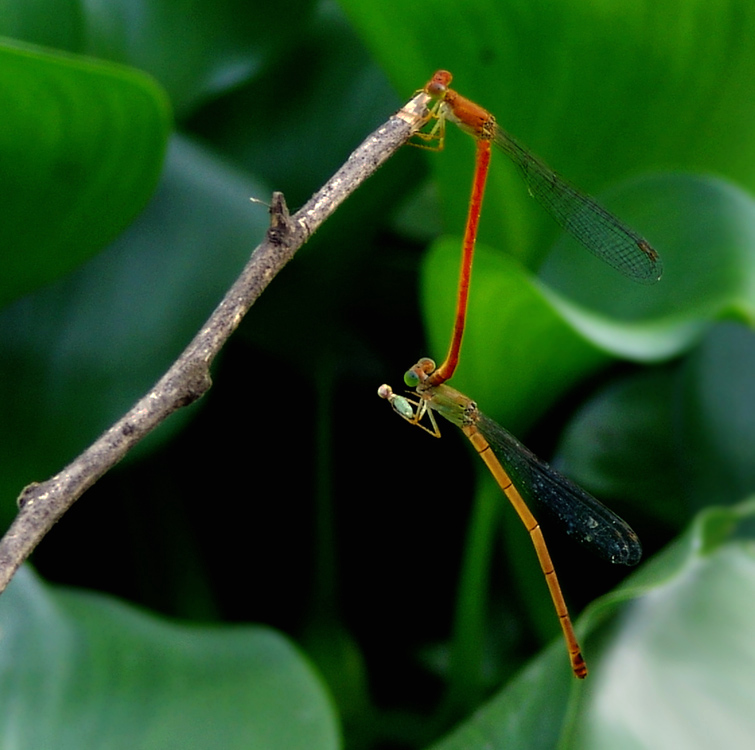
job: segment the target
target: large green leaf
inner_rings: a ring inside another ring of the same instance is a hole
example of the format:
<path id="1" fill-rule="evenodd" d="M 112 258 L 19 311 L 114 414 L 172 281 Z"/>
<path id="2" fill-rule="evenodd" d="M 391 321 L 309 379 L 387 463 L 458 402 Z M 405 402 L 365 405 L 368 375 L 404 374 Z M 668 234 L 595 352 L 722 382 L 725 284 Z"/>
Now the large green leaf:
<path id="1" fill-rule="evenodd" d="M 558 456 L 562 470 L 597 496 L 606 499 L 621 499 L 651 519 L 675 530 L 679 529 L 691 514 L 689 493 L 692 489 L 681 473 L 679 430 L 681 400 L 675 397 L 679 381 L 676 370 L 661 369 L 641 372 L 610 383 L 587 401 L 567 426 L 559 443 Z M 706 463 L 697 456 L 694 463 Z"/>
<path id="2" fill-rule="evenodd" d="M 0 599 L 0 625 L 3 643 L 0 652 L 0 694 L 4 709 L 0 730 L 0 747 L 21 749 L 53 748 L 57 750 L 89 748 L 141 750 L 261 748 L 287 750 L 328 750 L 340 746 L 337 723 L 326 691 L 311 667 L 285 637 L 265 627 L 205 627 L 184 625 L 159 619 L 105 596 L 49 587 L 24 567 Z"/>
<path id="3" fill-rule="evenodd" d="M 755 445 L 755 386 L 752 376 L 755 359 L 755 334 L 743 326 L 726 322 L 713 328 L 686 361 L 671 369 L 639 373 L 607 386 L 584 405 L 565 432 L 558 452 L 568 473 L 600 497 L 629 500 L 648 517 L 677 528 L 689 515 L 711 503 L 732 503 L 755 491 L 755 473 L 750 446 Z"/>
<path id="4" fill-rule="evenodd" d="M 755 718 L 748 707 L 754 695 L 751 676 L 755 667 L 755 561 L 751 537 L 720 544 L 730 530 L 743 520 L 752 520 L 755 504 L 751 502 L 730 509 L 712 508 L 700 514 L 690 534 L 650 564 L 627 586 L 629 594 L 642 594 L 622 614 L 609 633 L 594 680 L 587 685 L 580 720 L 574 724 L 574 748 L 657 748 L 682 747 L 701 750 L 719 745 L 733 748 L 748 747 L 755 730 Z M 604 616 L 599 603 L 594 616 Z"/>
<path id="5" fill-rule="evenodd" d="M 754 501 L 729 509 L 712 509 L 701 514 L 686 537 L 643 566 L 621 589 L 595 602 L 578 624 L 591 674 L 580 684 L 571 675 L 560 638 L 496 697 L 445 739 L 433 746 L 434 750 L 542 748 L 656 748 L 683 747 L 704 750 L 720 743 L 727 747 L 747 747 L 755 728 L 749 706 L 752 699 L 751 675 L 755 666 L 754 630 L 755 610 L 755 562 L 750 541 L 728 539 L 732 529 L 755 516 Z"/>
<path id="6" fill-rule="evenodd" d="M 542 279 L 557 291 L 549 295 L 564 317 L 596 345 L 623 357 L 646 360 L 657 360 L 678 354 L 697 342 L 711 321 L 725 317 L 736 318 L 751 325 L 755 322 L 755 201 L 741 189 L 720 179 L 671 174 L 634 181 L 619 192 L 614 191 L 608 204 L 648 236 L 652 236 L 662 255 L 665 270 L 661 281 L 650 288 L 626 282 L 613 271 L 570 241 L 562 240 L 542 268 Z"/>
<path id="7" fill-rule="evenodd" d="M 171 120 L 165 95 L 154 81 L 140 72 L 114 65 L 28 47 L 0 40 L 0 99 L 3 103 L 0 124 L 0 161 L 3 177 L 0 189 L 3 218 L 0 228 L 0 305 L 70 270 L 106 245 L 138 214 L 153 191 L 161 168 Z"/>
<path id="8" fill-rule="evenodd" d="M 712 497 L 717 502 L 734 502 L 743 495 L 755 492 L 755 465 L 752 448 L 755 443 L 755 381 L 752 376 L 755 365 L 755 333 L 740 325 L 725 323 L 714 328 L 679 370 L 680 386 L 674 422 L 680 481 L 694 509 L 709 506 Z"/>

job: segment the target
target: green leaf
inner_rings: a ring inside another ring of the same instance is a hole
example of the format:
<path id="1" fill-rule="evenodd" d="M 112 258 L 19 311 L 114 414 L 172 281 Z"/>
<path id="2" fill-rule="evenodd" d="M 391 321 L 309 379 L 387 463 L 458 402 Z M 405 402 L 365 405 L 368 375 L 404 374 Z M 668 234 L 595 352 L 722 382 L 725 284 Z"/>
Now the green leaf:
<path id="1" fill-rule="evenodd" d="M 590 672 L 583 684 L 574 680 L 560 638 L 508 686 L 447 737 L 432 747 L 436 750 L 542 748 L 667 748 L 672 747 L 709 748 L 722 741 L 726 747 L 746 747 L 755 729 L 747 697 L 755 662 L 751 623 L 755 615 L 755 562 L 751 542 L 727 539 L 733 529 L 755 518 L 755 500 L 733 508 L 715 508 L 700 514 L 686 536 L 646 564 L 619 589 L 594 602 L 578 624 Z"/>
<path id="2" fill-rule="evenodd" d="M 324 750 L 340 746 L 337 722 L 327 694 L 317 675 L 289 641 L 270 629 L 258 626 L 216 627 L 189 626 L 158 619 L 108 597 L 46 586 L 27 568 L 22 568 L 0 600 L 0 627 L 4 638 L 0 657 L 0 694 L 4 708 L 0 734 L 0 746 L 20 748 L 168 749 L 249 748 Z"/>
<path id="3" fill-rule="evenodd" d="M 81 3 L 77 0 L 34 0 L 34 2 L 20 3 L 10 0 L 0 0 L 0 35 L 52 48 L 64 49 L 70 52 L 81 52 L 82 36 L 82 26 Z"/>
<path id="4" fill-rule="evenodd" d="M 210 97 L 233 88 L 258 73 L 277 55 L 282 55 L 312 11 L 313 0 L 299 0 L 278 5 L 231 0 L 209 3 L 198 3 L 191 0 L 112 0 L 96 3 L 62 3 L 57 0 L 37 0 L 32 3 L 15 3 L 11 0 L 0 0 L 0 34 L 134 66 L 152 74 L 168 91 L 176 112 L 182 116 Z"/>
<path id="5" fill-rule="evenodd" d="M 198 3 L 191 0 L 123 0 L 99 4 L 87 17 L 86 49 L 90 54 L 128 62 L 152 73 L 167 88 L 178 114 L 187 114 L 204 100 L 235 87 L 259 72 L 277 55 L 284 54 L 302 23 L 309 18 L 313 5 L 312 0 L 297 0 L 283 4 L 249 3 L 242 0 L 226 0 L 210 3 Z"/>
<path id="6" fill-rule="evenodd" d="M 258 174 L 268 177 L 284 190 L 291 209 L 305 202 L 343 163 L 353 149 L 375 128 L 400 106 L 400 101 L 339 12 L 328 6 L 323 6 L 299 41 L 299 54 L 286 57 L 274 68 L 262 73 L 247 85 L 233 91 L 198 114 L 191 124 L 221 152 Z M 333 243 L 321 263 L 355 251 L 354 242 Z M 413 149 L 406 149 L 410 156 L 403 154 L 392 163 L 421 155 Z M 372 179 L 358 190 L 370 189 Z M 260 109 L 260 102 L 265 102 L 264 113 Z M 305 66 L 301 60 L 312 56 Z"/>
<path id="7" fill-rule="evenodd" d="M 680 482 L 692 508 L 702 508 L 712 503 L 733 503 L 745 495 L 755 492 L 755 464 L 751 447 L 755 444 L 755 381 L 752 376 L 755 366 L 755 333 L 740 325 L 726 323 L 715 327 L 682 366 L 679 375 L 679 398 L 674 421 Z"/>
<path id="8" fill-rule="evenodd" d="M 640 373 L 608 385 L 585 404 L 566 429 L 559 447 L 559 458 L 567 473 L 600 497 L 628 499 L 648 516 L 674 529 L 693 513 L 713 503 L 733 503 L 755 491 L 755 474 L 750 447 L 755 443 L 755 385 L 751 376 L 755 365 L 755 333 L 739 324 L 724 323 L 712 328 L 691 355 L 676 368 Z"/>
<path id="9" fill-rule="evenodd" d="M 4 218 L 0 228 L 0 249 L 3 271 L 0 275 L 0 305 L 61 275 L 101 249 L 131 222 L 152 194 L 161 168 L 171 119 L 163 91 L 149 78 L 136 70 L 21 46 L 7 40 L 0 42 L 0 98 L 4 104 L 0 127 L 0 160 L 3 176 L 0 194 Z"/>
<path id="10" fill-rule="evenodd" d="M 726 317 L 736 318 L 751 325 L 755 322 L 755 200 L 735 186 L 715 178 L 701 178 L 688 175 L 663 175 L 636 181 L 613 192 L 606 204 L 652 240 L 662 257 L 665 269 L 662 279 L 651 287 L 631 284 L 569 240 L 561 240 L 543 268 L 542 278 L 556 291 L 549 296 L 563 315 L 586 337 L 599 346 L 620 356 L 636 359 L 657 360 L 679 354 L 697 341 L 713 320 Z"/>
<path id="11" fill-rule="evenodd" d="M 701 513 L 685 538 L 647 565 L 625 586 L 627 593 L 638 597 L 621 615 L 611 630 L 594 679 L 587 687 L 582 719 L 575 724 L 575 748 L 671 747 L 706 748 L 722 743 L 725 747 L 747 747 L 755 730 L 755 721 L 744 696 L 750 695 L 752 673 L 755 666 L 752 625 L 755 614 L 755 560 L 751 539 L 723 542 L 727 535 L 739 522 L 752 521 L 755 505 L 753 500 L 730 509 L 713 508 Z M 592 615 L 602 617 L 601 607 L 612 607 L 607 598 L 599 603 Z"/>
<path id="12" fill-rule="evenodd" d="M 675 395 L 679 379 L 674 371 L 654 370 L 611 382 L 583 405 L 568 425 L 561 438 L 558 451 L 559 468 L 598 497 L 623 500 L 670 528 L 678 529 L 691 514 L 688 483 L 681 476 L 679 464 L 679 433 L 675 428 L 679 418 L 678 400 Z"/>

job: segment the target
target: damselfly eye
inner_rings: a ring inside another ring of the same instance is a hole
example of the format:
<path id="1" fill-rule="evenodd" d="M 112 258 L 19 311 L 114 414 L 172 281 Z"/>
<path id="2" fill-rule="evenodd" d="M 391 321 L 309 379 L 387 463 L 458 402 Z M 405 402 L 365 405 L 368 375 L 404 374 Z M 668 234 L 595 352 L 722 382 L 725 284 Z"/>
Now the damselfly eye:
<path id="1" fill-rule="evenodd" d="M 404 382 L 408 387 L 412 388 L 416 388 L 420 382 L 420 378 L 417 372 L 410 368 L 404 375 Z"/>

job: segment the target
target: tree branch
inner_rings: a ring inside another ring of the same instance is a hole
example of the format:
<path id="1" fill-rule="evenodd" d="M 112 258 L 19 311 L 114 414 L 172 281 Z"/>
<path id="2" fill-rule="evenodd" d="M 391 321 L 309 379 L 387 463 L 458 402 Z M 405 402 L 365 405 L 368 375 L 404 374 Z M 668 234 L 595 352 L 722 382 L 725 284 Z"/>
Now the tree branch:
<path id="1" fill-rule="evenodd" d="M 419 93 L 361 144 L 334 175 L 294 216 L 290 216 L 282 193 L 274 193 L 271 208 L 271 222 L 265 241 L 256 248 L 244 270 L 204 325 L 177 360 L 148 393 L 88 448 L 60 472 L 42 483 L 33 483 L 24 488 L 18 499 L 19 513 L 0 542 L 0 593 L 5 590 L 14 573 L 51 528 L 83 493 L 125 456 L 127 452 L 175 411 L 199 399 L 211 386 L 210 367 L 215 357 L 253 304 L 275 276 L 317 229 L 359 185 L 369 177 L 415 133 L 427 122 L 429 96 Z"/>

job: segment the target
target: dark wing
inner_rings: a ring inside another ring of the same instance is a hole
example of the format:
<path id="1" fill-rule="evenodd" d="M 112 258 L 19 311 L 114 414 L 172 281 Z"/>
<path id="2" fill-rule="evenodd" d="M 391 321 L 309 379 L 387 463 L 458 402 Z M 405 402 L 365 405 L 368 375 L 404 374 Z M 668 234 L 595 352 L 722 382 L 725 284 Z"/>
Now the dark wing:
<path id="1" fill-rule="evenodd" d="M 639 538 L 629 525 L 590 494 L 540 459 L 510 433 L 491 419 L 478 411 L 477 428 L 490 444 L 491 448 L 517 489 L 525 500 L 559 522 L 569 536 L 588 546 L 600 556 L 613 563 L 635 566 L 641 558 L 642 550 Z"/>

